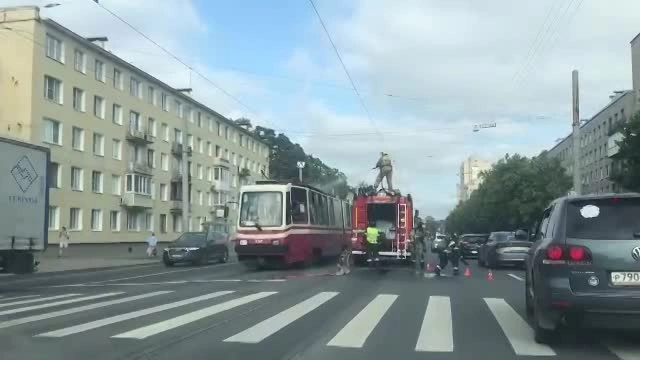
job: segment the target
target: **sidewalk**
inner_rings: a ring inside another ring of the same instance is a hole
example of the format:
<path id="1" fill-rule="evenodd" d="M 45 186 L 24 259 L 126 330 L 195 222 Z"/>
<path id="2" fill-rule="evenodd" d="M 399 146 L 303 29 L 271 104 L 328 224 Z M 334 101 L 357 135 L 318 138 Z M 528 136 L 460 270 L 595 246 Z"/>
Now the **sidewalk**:
<path id="1" fill-rule="evenodd" d="M 135 243 L 133 244 L 97 244 L 73 245 L 64 250 L 63 257 L 58 258 L 59 247 L 52 245 L 43 253 L 38 255 L 37 259 L 40 263 L 37 272 L 53 272 L 103 268 L 161 263 L 161 261 L 164 244 L 158 247 L 159 256 L 155 257 L 146 257 L 146 243 Z M 132 251 L 128 250 L 132 247 Z"/>

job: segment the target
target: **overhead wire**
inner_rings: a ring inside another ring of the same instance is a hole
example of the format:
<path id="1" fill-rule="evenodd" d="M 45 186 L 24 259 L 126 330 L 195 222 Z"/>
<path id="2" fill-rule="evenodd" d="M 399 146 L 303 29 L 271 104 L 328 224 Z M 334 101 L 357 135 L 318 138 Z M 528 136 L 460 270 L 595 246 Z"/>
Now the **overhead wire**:
<path id="1" fill-rule="evenodd" d="M 313 0 L 309 0 L 309 2 L 317 16 L 318 19 L 328 39 L 329 40 L 338 59 L 360 102 L 370 122 L 374 127 L 375 130 L 377 130 L 377 125 L 376 125 L 370 112 L 366 105 L 355 84 L 333 40 Z"/>

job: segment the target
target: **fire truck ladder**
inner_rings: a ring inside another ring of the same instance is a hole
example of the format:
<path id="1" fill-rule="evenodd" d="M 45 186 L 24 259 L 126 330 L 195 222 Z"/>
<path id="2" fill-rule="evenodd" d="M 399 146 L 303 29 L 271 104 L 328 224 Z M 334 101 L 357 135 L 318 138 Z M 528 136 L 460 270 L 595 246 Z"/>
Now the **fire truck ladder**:
<path id="1" fill-rule="evenodd" d="M 407 204 L 399 204 L 398 207 L 399 220 L 398 231 L 399 231 L 397 239 L 397 251 L 400 255 L 399 254 L 399 258 L 405 257 L 405 255 L 401 256 L 402 252 L 405 253 L 406 239 L 407 237 L 405 232 L 401 234 L 401 230 L 406 231 L 407 215 Z"/>

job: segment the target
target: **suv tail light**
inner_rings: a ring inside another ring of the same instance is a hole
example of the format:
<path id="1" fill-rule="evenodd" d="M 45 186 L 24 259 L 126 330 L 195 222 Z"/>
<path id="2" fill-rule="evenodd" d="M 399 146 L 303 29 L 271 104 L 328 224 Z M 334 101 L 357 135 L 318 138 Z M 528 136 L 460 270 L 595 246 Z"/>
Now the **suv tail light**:
<path id="1" fill-rule="evenodd" d="M 591 252 L 587 247 L 574 245 L 575 246 L 562 245 L 556 244 L 550 246 L 545 249 L 545 259 L 543 260 L 543 264 L 591 264 Z"/>

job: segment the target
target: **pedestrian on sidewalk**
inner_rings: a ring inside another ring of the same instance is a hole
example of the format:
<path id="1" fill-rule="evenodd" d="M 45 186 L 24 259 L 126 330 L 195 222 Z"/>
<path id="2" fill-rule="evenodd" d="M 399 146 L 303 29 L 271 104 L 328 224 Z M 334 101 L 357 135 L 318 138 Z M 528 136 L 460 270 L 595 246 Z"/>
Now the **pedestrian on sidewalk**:
<path id="1" fill-rule="evenodd" d="M 64 249 L 68 248 L 68 245 L 70 237 L 66 227 L 62 226 L 59 235 L 59 247 L 58 258 L 61 258 L 63 254 Z"/>
<path id="2" fill-rule="evenodd" d="M 154 232 L 153 231 L 151 235 L 146 241 L 148 245 L 147 251 L 147 255 L 156 257 L 158 255 L 157 252 L 157 245 L 158 241 L 156 237 Z"/>

